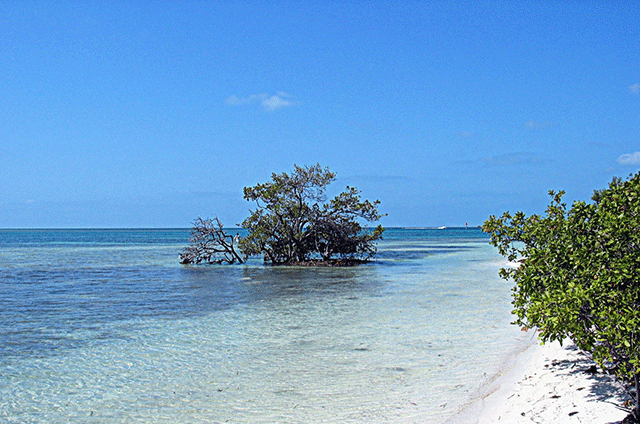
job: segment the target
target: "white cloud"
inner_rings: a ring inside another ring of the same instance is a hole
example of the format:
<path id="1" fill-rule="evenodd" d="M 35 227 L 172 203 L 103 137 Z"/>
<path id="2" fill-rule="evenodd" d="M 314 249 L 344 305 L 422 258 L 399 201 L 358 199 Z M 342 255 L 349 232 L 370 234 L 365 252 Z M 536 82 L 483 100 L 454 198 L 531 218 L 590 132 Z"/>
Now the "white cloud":
<path id="1" fill-rule="evenodd" d="M 287 99 L 289 96 L 284 93 L 279 93 L 278 95 L 274 95 L 262 100 L 261 105 L 270 111 L 274 111 L 283 107 L 291 106 L 295 104 L 293 101 Z"/>
<path id="2" fill-rule="evenodd" d="M 640 151 L 636 152 L 627 154 L 624 154 L 618 157 L 617 162 L 622 165 L 640 165 Z"/>
<path id="3" fill-rule="evenodd" d="M 242 98 L 236 95 L 235 94 L 226 99 L 226 103 L 230 105 L 235 106 L 251 104 L 257 104 L 264 100 L 264 99 L 268 98 L 268 93 L 263 93 L 261 94 L 256 94 L 248 96 L 249 97 Z"/>
<path id="4" fill-rule="evenodd" d="M 629 86 L 629 91 L 634 94 L 640 94 L 640 83 L 635 83 Z"/>
<path id="5" fill-rule="evenodd" d="M 254 104 L 262 106 L 266 110 L 271 112 L 279 109 L 297 104 L 288 93 L 281 91 L 274 95 L 270 95 L 269 93 L 254 94 L 247 97 L 240 97 L 235 94 L 226 99 L 226 104 L 233 106 L 250 105 Z"/>
<path id="6" fill-rule="evenodd" d="M 226 104 L 234 106 L 236 106 L 250 103 L 248 98 L 241 98 L 237 96 L 235 94 L 226 99 Z"/>

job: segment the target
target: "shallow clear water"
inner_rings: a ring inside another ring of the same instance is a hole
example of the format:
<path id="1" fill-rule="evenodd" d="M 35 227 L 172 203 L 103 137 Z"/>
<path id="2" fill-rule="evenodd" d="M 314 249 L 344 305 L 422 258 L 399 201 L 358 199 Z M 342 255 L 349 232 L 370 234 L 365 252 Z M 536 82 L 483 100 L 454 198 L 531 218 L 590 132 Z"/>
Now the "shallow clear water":
<path id="1" fill-rule="evenodd" d="M 77 422 L 203 423 L 442 422 L 473 397 L 526 338 L 510 324 L 510 286 L 496 275 L 502 260 L 478 229 L 417 230 L 387 229 L 375 262 L 355 268 L 293 268 L 264 266 L 259 259 L 238 266 L 181 266 L 177 256 L 188 241 L 188 230 L 0 230 L 0 421 L 12 423 Z"/>

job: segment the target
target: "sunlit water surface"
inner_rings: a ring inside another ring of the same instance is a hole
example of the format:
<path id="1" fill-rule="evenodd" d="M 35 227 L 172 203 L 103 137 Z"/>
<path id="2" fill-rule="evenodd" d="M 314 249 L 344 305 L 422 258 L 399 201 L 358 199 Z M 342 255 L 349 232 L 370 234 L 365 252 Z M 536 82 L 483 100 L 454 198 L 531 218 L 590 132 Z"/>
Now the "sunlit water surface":
<path id="1" fill-rule="evenodd" d="M 188 242 L 188 230 L 0 230 L 0 421 L 11 423 L 350 423 L 441 423 L 472 399 L 528 338 L 510 324 L 510 285 L 496 276 L 502 260 L 478 229 L 415 230 L 389 229 L 373 263 L 353 268 L 297 268 L 264 266 L 258 258 L 245 265 L 223 266 L 180 266 L 177 255 Z"/>

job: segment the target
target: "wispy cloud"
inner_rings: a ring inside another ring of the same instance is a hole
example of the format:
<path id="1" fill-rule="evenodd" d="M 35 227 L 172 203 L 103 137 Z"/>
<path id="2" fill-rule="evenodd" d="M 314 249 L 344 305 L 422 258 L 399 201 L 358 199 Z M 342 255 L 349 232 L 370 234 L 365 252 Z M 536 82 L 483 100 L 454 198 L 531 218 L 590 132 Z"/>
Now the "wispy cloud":
<path id="1" fill-rule="evenodd" d="M 622 165 L 640 165 L 640 150 L 639 152 L 635 152 L 621 155 L 617 158 L 617 162 Z"/>
<path id="2" fill-rule="evenodd" d="M 554 125 L 550 122 L 538 121 L 532 120 L 530 120 L 525 123 L 526 127 L 533 130 L 544 130 Z"/>
<path id="3" fill-rule="evenodd" d="M 634 83 L 628 87 L 629 91 L 634 94 L 640 94 L 640 83 Z"/>
<path id="4" fill-rule="evenodd" d="M 272 95 L 268 93 L 254 94 L 247 97 L 240 97 L 235 94 L 226 99 L 226 104 L 233 106 L 252 105 L 259 105 L 268 111 L 272 112 L 282 108 L 296 105 L 298 102 L 295 101 L 291 95 L 283 91 L 281 91 L 276 94 Z"/>
<path id="5" fill-rule="evenodd" d="M 293 106 L 295 103 L 294 101 L 290 100 L 290 96 L 285 93 L 280 93 L 277 95 L 269 96 L 268 98 L 264 99 L 261 103 L 264 108 L 270 111 L 274 111 L 283 107 Z"/>
<path id="6" fill-rule="evenodd" d="M 491 166 L 507 166 L 527 164 L 538 164 L 544 162 L 544 160 L 533 153 L 525 152 L 518 152 L 514 153 L 508 153 L 480 159 L 479 162 Z"/>

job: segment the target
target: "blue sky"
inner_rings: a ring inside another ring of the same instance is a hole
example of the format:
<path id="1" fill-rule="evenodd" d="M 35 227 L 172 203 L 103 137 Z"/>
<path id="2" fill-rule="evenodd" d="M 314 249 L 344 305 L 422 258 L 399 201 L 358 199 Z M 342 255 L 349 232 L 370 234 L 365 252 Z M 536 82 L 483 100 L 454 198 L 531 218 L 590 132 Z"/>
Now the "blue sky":
<path id="1" fill-rule="evenodd" d="M 218 215 L 227 226 L 241 222 L 253 205 L 242 199 L 242 187 L 269 180 L 272 172 L 290 172 L 295 164 L 328 166 L 339 175 L 331 190 L 334 194 L 348 184 L 360 188 L 365 198 L 380 199 L 386 226 L 480 225 L 489 215 L 509 210 L 542 213 L 548 201 L 547 190 L 567 190 L 567 200 L 590 198 L 594 189 L 604 188 L 614 176 L 625 177 L 640 170 L 640 2 L 630 1 L 454 1 L 450 2 L 332 1 L 157 1 L 1 2 L 0 12 L 0 227 L 189 227 L 194 218 Z"/>

